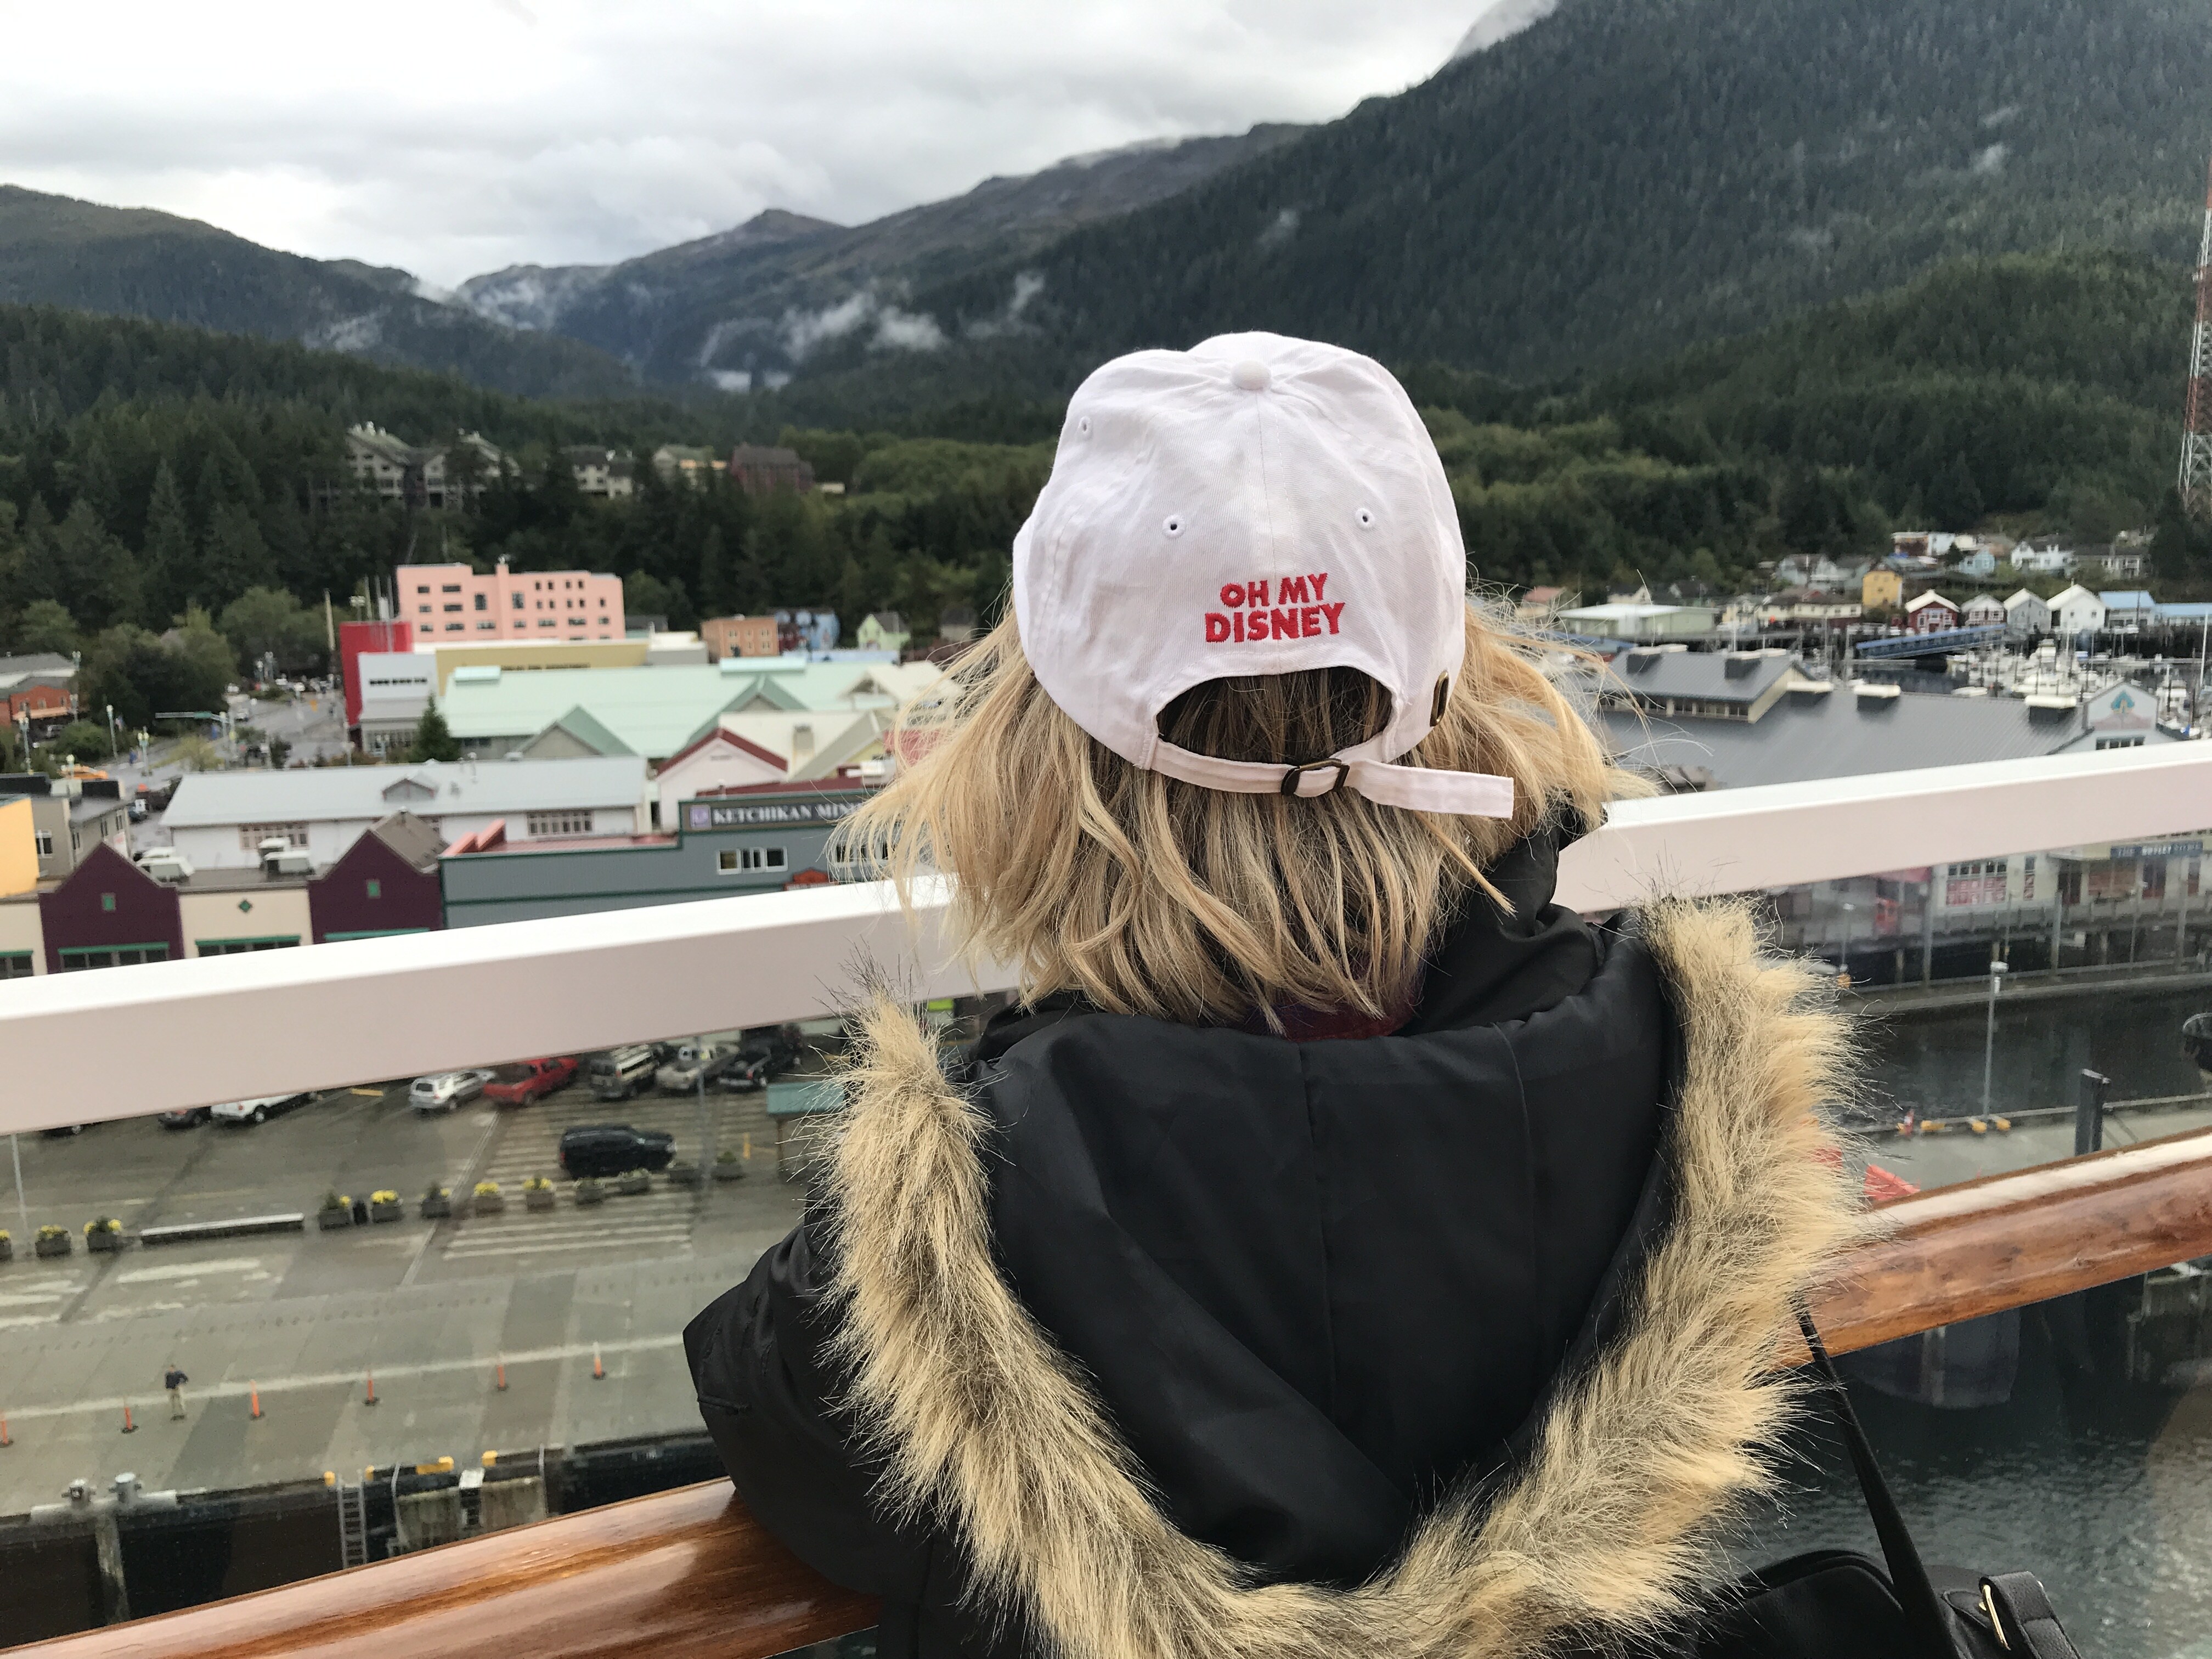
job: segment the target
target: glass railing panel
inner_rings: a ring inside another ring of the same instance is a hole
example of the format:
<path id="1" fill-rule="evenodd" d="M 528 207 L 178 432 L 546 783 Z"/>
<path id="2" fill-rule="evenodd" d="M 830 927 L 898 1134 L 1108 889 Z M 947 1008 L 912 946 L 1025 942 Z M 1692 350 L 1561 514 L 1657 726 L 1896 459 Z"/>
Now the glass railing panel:
<path id="1" fill-rule="evenodd" d="M 721 1474 L 700 1422 L 680 1340 L 690 1317 L 748 1272 L 800 1216 L 847 1038 L 841 1021 L 824 1019 L 760 1030 L 685 1033 L 594 1056 L 486 1057 L 481 1068 L 14 1135 L 0 1152 L 0 1213 L 9 1254 L 0 1272 L 0 1645 L 179 1608 Z M 951 1040 L 973 1032 L 985 1004 L 943 1002 L 922 1012 Z"/>
<path id="2" fill-rule="evenodd" d="M 1841 1357 L 1849 1393 L 1925 1560 L 1989 1572 L 2027 1569 L 2039 1574 L 2077 1647 L 2102 1659 L 2204 1659 L 2212 1650 L 2212 1328 L 2207 1322 L 2206 1276 L 2193 1267 L 2158 1273 Z M 1822 1428 L 1803 1433 L 1781 1498 L 1756 1516 L 1740 1556 L 1748 1565 L 1825 1547 L 1880 1553 L 1838 1438 Z"/>

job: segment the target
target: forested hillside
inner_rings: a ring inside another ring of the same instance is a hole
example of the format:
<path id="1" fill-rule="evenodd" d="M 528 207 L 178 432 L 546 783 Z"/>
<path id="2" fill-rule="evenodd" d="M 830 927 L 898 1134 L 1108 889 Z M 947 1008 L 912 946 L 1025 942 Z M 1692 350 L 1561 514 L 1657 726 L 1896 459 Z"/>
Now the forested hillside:
<path id="1" fill-rule="evenodd" d="M 1164 202 L 1076 231 L 1042 252 L 918 292 L 907 304 L 945 343 L 933 351 L 898 350 L 863 337 L 825 343 L 803 368 L 822 398 L 849 394 L 846 377 L 914 381 L 922 399 L 985 391 L 1063 396 L 1086 366 L 1118 350 L 1259 327 L 1337 340 L 1393 361 L 1434 360 L 1527 380 L 1656 358 L 1697 341 L 1766 326 L 1815 303 L 1897 286 L 1939 261 L 1963 255 L 2110 247 L 2179 260 L 2193 253 L 2212 128 L 2212 20 L 2198 0 L 1570 0 L 1524 33 Z M 997 325 L 1017 276 L 1033 284 L 1019 338 Z"/>
<path id="2" fill-rule="evenodd" d="M 702 614 L 827 602 L 848 618 L 893 607 L 925 634 L 953 602 L 994 613 L 1013 537 L 1049 469 L 1055 410 L 1009 402 L 958 405 L 891 422 L 762 432 L 733 422 L 738 402 L 714 413 L 642 400 L 586 406 L 533 403 L 332 356 L 155 325 L 0 307 L 0 648 L 86 648 L 88 661 L 174 666 L 149 641 L 179 618 L 198 615 L 249 661 L 268 648 L 304 664 L 319 651 L 319 623 L 300 613 L 407 559 L 509 557 L 521 569 L 580 566 L 623 574 L 633 605 L 685 624 Z M 1476 580 L 1507 586 L 1702 580 L 1725 592 L 1756 584 L 1758 565 L 1788 552 L 1874 551 L 1896 525 L 1964 529 L 1983 521 L 2099 538 L 2158 519 L 2169 497 L 2191 294 L 2186 270 L 2119 253 L 1956 261 L 1894 292 L 1830 306 L 1771 329 L 1582 385 L 1526 387 L 1446 365 L 1401 366 L 1449 471 Z M 630 447 L 780 435 L 849 491 L 841 498 L 668 485 L 642 465 L 634 501 L 583 500 L 551 447 L 586 440 Z M 341 462 L 343 426 L 365 417 L 423 442 L 470 427 L 511 450 L 519 465 L 465 513 L 405 512 L 354 489 Z M 2177 534 L 2160 540 L 2171 592 L 2197 592 L 2212 574 L 2212 548 Z M 158 702 L 143 690 L 115 691 L 134 708 Z"/>
<path id="3" fill-rule="evenodd" d="M 199 222 L 147 210 L 112 208 L 0 184 L 0 302 L 58 305 L 83 311 L 191 325 L 351 353 L 379 363 L 423 367 L 457 373 L 479 385 L 533 397 L 617 396 L 635 387 L 635 377 L 619 362 L 592 347 L 555 336 L 526 334 L 419 295 L 410 274 L 349 261 L 319 261 L 273 250 Z"/>

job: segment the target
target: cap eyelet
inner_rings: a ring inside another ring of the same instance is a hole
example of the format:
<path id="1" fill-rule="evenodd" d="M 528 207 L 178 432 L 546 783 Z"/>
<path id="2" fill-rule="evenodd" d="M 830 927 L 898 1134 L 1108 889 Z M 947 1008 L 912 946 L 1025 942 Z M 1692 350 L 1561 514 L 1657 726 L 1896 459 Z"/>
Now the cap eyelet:
<path id="1" fill-rule="evenodd" d="M 1358 509 L 1356 516 L 1362 528 L 1371 528 L 1375 521 L 1375 516 L 1370 509 L 1364 507 Z"/>
<path id="2" fill-rule="evenodd" d="M 1091 434 L 1091 422 L 1088 415 L 1079 417 L 1077 424 L 1079 435 L 1087 437 Z"/>
<path id="3" fill-rule="evenodd" d="M 1164 522 L 1164 532 L 1170 537 L 1180 536 L 1183 527 L 1183 519 L 1179 515 L 1170 515 Z"/>

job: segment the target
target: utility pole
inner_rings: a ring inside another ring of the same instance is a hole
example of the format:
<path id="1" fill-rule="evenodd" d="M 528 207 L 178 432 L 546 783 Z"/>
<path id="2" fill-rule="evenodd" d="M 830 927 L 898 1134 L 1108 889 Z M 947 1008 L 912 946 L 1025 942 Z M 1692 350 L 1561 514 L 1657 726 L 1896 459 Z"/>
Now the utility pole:
<path id="1" fill-rule="evenodd" d="M 2212 169 L 2208 169 L 2207 204 L 2199 256 L 2193 278 L 2196 287 L 2196 313 L 2191 337 L 2185 428 L 2177 484 L 2185 510 L 2194 518 L 2212 515 L 2212 283 L 2207 279 L 2212 273 Z"/>
<path id="2" fill-rule="evenodd" d="M 1989 965 L 1989 988 L 1985 1034 L 1984 1073 L 1982 1094 L 1982 1115 L 1986 1118 L 1990 1114 L 1992 1093 L 1995 1011 L 2003 975 L 2008 970 L 2008 963 L 1993 957 Z"/>

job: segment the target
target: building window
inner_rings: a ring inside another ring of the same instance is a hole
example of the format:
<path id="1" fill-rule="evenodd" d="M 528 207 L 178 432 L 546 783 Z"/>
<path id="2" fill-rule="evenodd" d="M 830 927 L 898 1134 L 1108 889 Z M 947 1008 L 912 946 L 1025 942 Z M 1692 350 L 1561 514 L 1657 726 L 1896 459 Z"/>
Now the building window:
<path id="1" fill-rule="evenodd" d="M 111 892 L 103 892 L 100 896 L 100 908 L 103 913 L 112 913 L 116 908 L 115 895 Z"/>
<path id="2" fill-rule="evenodd" d="M 480 592 L 473 595 L 475 610 L 481 611 L 489 609 L 489 597 L 486 593 Z"/>
<path id="3" fill-rule="evenodd" d="M 2100 738 L 2095 742 L 2095 749 L 2099 751 L 2144 746 L 2145 738 L 2141 735 L 2125 737 Z"/>
<path id="4" fill-rule="evenodd" d="M 441 592 L 447 593 L 459 593 L 463 591 L 460 584 L 446 584 L 441 586 Z"/>
<path id="5" fill-rule="evenodd" d="M 522 610 L 526 607 L 524 599 L 520 592 L 517 591 L 511 595 L 514 609 L 519 611 Z"/>
<path id="6" fill-rule="evenodd" d="M 297 947 L 301 942 L 296 935 L 196 941 L 195 949 L 200 957 L 248 953 L 282 948 Z"/>
<path id="7" fill-rule="evenodd" d="M 59 953 L 64 972 L 167 960 L 168 948 L 166 941 L 110 947 L 64 947 Z"/>
<path id="8" fill-rule="evenodd" d="M 54 854 L 54 838 L 50 831 L 40 831 L 35 834 L 36 854 L 42 859 L 49 859 Z"/>
<path id="9" fill-rule="evenodd" d="M 305 849 L 308 844 L 307 825 L 303 822 L 240 825 L 240 832 L 241 849 L 249 852 L 258 851 L 261 842 L 270 839 L 282 839 L 291 848 Z"/>
<path id="10" fill-rule="evenodd" d="M 33 956 L 27 952 L 0 952 L 0 981 L 33 976 L 34 970 Z"/>
<path id="11" fill-rule="evenodd" d="M 380 898 L 380 881 L 377 878 L 368 878 L 366 883 L 366 895 L 368 899 L 374 900 Z"/>
<path id="12" fill-rule="evenodd" d="M 444 631 L 452 632 L 461 632 L 467 630 L 465 623 L 456 622 L 447 623 Z"/>
<path id="13" fill-rule="evenodd" d="M 781 871 L 787 867 L 786 850 L 781 847 L 749 848 L 720 850 L 718 854 L 718 870 L 724 874 Z"/>
<path id="14" fill-rule="evenodd" d="M 539 619 L 538 625 L 542 629 L 556 628 L 558 624 L 556 619 L 550 617 Z"/>
<path id="15" fill-rule="evenodd" d="M 426 595 L 431 591 L 428 586 L 418 585 L 417 590 L 418 595 Z"/>
<path id="16" fill-rule="evenodd" d="M 592 832 L 592 819 L 590 811 L 531 812 L 526 814 L 527 834 L 532 837 L 586 836 Z"/>

